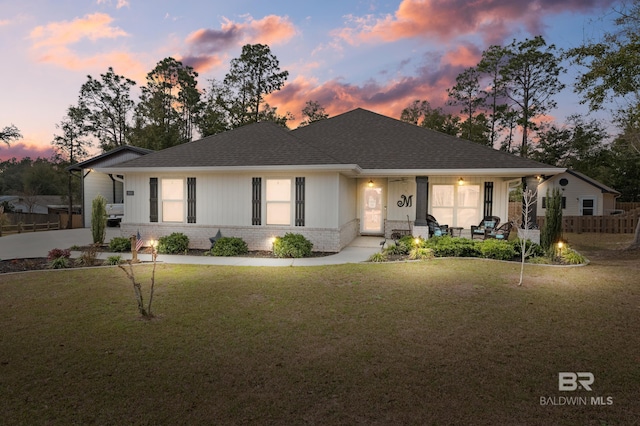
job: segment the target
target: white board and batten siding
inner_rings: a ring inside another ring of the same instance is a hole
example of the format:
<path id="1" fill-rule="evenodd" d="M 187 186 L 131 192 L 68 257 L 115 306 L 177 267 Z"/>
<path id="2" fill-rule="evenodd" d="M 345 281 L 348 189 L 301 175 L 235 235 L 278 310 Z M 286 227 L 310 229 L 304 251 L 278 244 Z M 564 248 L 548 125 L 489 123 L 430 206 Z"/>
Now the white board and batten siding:
<path id="1" fill-rule="evenodd" d="M 189 235 L 199 229 L 211 237 L 218 228 L 227 229 L 233 228 L 236 235 L 225 235 L 245 237 L 246 233 L 280 235 L 284 232 L 317 233 L 327 230 L 339 234 L 341 220 L 347 220 L 346 216 L 341 218 L 341 212 L 346 208 L 338 206 L 342 188 L 350 197 L 352 193 L 349 183 L 343 180 L 339 173 L 255 173 L 214 174 L 208 173 L 152 173 L 128 173 L 125 180 L 125 216 L 122 226 L 129 232 L 137 226 L 152 226 L 160 230 L 153 233 L 164 234 L 181 230 Z M 295 177 L 305 177 L 305 223 L 304 227 L 288 226 L 274 226 L 266 225 L 266 180 L 271 179 L 291 179 L 291 221 L 294 221 L 295 195 Z M 162 221 L 162 179 L 183 179 L 185 184 L 184 223 L 167 223 Z M 252 186 L 254 177 L 262 177 L 262 226 L 252 226 Z M 196 224 L 186 223 L 186 181 L 188 177 L 196 177 Z M 152 177 L 158 178 L 158 191 L 160 198 L 158 203 L 159 217 L 158 223 L 150 223 L 150 188 L 149 182 Z"/>

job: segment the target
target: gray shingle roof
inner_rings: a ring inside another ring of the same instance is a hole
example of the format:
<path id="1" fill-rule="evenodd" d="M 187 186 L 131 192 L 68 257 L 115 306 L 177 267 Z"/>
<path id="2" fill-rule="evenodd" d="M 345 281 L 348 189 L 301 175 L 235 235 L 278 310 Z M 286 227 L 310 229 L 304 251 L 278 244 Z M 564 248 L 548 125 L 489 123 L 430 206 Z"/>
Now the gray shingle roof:
<path id="1" fill-rule="evenodd" d="M 341 165 L 357 164 L 364 169 L 490 169 L 536 168 L 553 169 L 549 166 L 458 138 L 394 119 L 362 109 L 352 111 L 290 131 L 274 124 L 265 122 L 253 124 L 153 153 L 118 165 L 118 168 L 209 167 Z"/>
<path id="2" fill-rule="evenodd" d="M 301 165 L 340 164 L 335 158 L 313 147 L 303 143 L 293 136 L 291 132 L 273 123 L 267 122 L 261 122 L 244 126 L 239 128 L 173 147 L 120 164 L 118 167 L 134 168 L 151 167 L 215 167 Z"/>
<path id="3" fill-rule="evenodd" d="M 456 137 L 414 125 L 361 109 L 357 109 L 327 120 L 319 121 L 293 131 L 296 136 L 315 146 L 333 153 L 341 162 L 358 164 L 364 169 L 472 169 L 495 168 L 549 168 L 549 166 Z"/>

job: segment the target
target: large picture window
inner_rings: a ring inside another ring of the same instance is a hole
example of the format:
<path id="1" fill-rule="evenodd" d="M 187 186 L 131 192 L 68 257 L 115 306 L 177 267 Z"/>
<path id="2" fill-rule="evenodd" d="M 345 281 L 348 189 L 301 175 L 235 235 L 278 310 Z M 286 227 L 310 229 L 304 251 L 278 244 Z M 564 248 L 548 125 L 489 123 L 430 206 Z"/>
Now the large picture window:
<path id="1" fill-rule="evenodd" d="M 432 215 L 435 216 L 439 223 L 468 228 L 472 225 L 477 224 L 480 208 L 480 185 L 433 185 L 431 192 L 432 194 Z"/>
<path id="2" fill-rule="evenodd" d="M 291 225 L 291 190 L 292 186 L 291 179 L 266 179 L 266 225 Z"/>
<path id="3" fill-rule="evenodd" d="M 163 222 L 184 222 L 184 179 L 162 179 L 161 184 L 162 206 L 162 218 Z"/>

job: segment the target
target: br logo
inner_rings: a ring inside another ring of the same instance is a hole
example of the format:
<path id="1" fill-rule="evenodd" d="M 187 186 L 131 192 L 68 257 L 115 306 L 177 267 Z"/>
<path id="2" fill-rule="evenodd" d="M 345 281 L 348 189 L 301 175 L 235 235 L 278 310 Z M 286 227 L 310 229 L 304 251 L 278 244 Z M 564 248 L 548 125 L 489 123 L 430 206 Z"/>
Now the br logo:
<path id="1" fill-rule="evenodd" d="M 581 389 L 588 391 L 592 391 L 591 386 L 594 382 L 594 375 L 589 372 L 560 372 L 558 376 L 558 381 L 559 391 L 575 391 Z"/>

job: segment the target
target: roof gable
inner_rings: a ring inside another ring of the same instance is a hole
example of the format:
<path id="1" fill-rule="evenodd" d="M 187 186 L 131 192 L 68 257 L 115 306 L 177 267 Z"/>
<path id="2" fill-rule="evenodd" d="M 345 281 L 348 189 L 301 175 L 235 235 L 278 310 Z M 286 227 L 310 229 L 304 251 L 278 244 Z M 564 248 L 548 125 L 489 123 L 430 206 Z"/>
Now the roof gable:
<path id="1" fill-rule="evenodd" d="M 67 168 L 67 170 L 76 171 L 97 167 L 106 167 L 116 165 L 132 159 L 134 157 L 147 155 L 147 154 L 155 152 L 152 150 L 129 145 L 125 145 L 116 148 L 84 161 L 73 165 Z"/>

